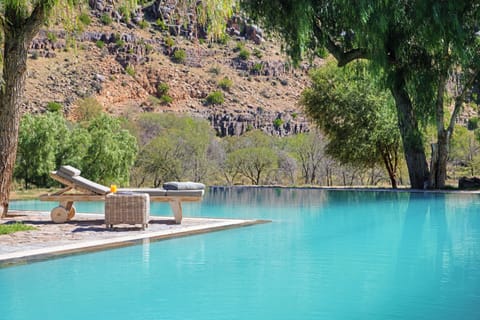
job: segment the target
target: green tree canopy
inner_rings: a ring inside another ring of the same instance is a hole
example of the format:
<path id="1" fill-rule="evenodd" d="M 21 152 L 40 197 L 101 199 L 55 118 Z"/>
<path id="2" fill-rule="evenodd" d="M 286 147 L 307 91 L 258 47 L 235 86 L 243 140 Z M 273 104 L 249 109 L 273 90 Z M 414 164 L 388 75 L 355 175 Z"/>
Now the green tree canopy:
<path id="1" fill-rule="evenodd" d="M 122 128 L 120 119 L 103 114 L 91 121 L 86 129 L 91 137 L 91 143 L 83 160 L 82 173 L 85 177 L 104 184 L 109 185 L 113 183 L 121 185 L 128 185 L 131 167 L 134 163 L 138 150 L 136 139 L 127 130 Z"/>
<path id="2" fill-rule="evenodd" d="M 459 0 L 437 1 L 433 0 L 379 1 L 310 0 L 306 1 L 286 0 L 241 0 L 242 4 L 253 16 L 271 29 L 280 33 L 286 40 L 287 50 L 296 61 L 308 53 L 323 53 L 325 49 L 337 59 L 339 67 L 359 59 L 369 59 L 373 68 L 382 71 L 382 82 L 391 92 L 395 100 L 399 127 L 412 187 L 422 189 L 426 186 L 441 188 L 445 182 L 449 140 L 452 135 L 456 118 L 471 85 L 479 73 L 480 55 L 477 31 L 480 14 L 480 7 L 476 1 Z M 430 118 L 436 121 L 438 146 L 433 153 L 431 167 L 429 171 L 419 123 Z M 450 101 L 454 101 L 454 109 L 448 122 L 445 116 L 445 109 Z M 448 91 L 453 82 L 459 85 L 455 92 Z M 452 96 L 452 100 L 444 99 L 447 93 Z"/>
<path id="3" fill-rule="evenodd" d="M 23 179 L 26 189 L 31 184 L 38 186 L 47 186 L 51 185 L 49 178 L 49 172 L 56 167 L 56 156 L 61 148 L 62 140 L 68 136 L 68 130 L 66 124 L 61 115 L 57 113 L 49 113 L 39 116 L 35 116 L 27 114 L 22 119 L 20 126 L 18 146 L 18 152 L 14 175 L 18 179 Z"/>
<path id="4" fill-rule="evenodd" d="M 396 117 L 393 100 L 389 94 L 376 86 L 364 63 L 358 62 L 343 69 L 338 69 L 331 63 L 312 72 L 312 86 L 303 93 L 301 102 L 306 108 L 307 113 L 311 116 L 326 135 L 329 141 L 326 146 L 326 153 L 344 164 L 363 167 L 370 167 L 378 163 L 384 163 L 391 180 L 392 187 L 396 187 L 397 158 L 400 141 L 400 137 L 396 122 Z"/>
<path id="5" fill-rule="evenodd" d="M 207 157 L 207 152 L 211 141 L 214 135 L 213 130 L 205 120 L 191 118 L 189 117 L 179 117 L 172 114 L 152 114 L 142 116 L 139 120 L 139 131 L 138 135 L 144 146 L 140 152 L 136 165 L 137 171 L 144 175 L 139 181 L 144 182 L 149 179 L 155 187 L 168 180 L 183 180 L 187 179 L 197 181 L 202 181 L 210 169 L 210 164 Z"/>
<path id="6" fill-rule="evenodd" d="M 104 184 L 116 183 L 122 185 L 128 185 L 130 169 L 136 157 L 137 146 L 135 138 L 122 128 L 120 120 L 104 115 L 94 120 L 85 128 L 67 122 L 59 113 L 48 113 L 44 115 L 25 115 L 22 119 L 19 132 L 18 154 L 14 174 L 15 178 L 23 180 L 27 189 L 30 184 L 40 187 L 50 187 L 54 182 L 49 176 L 49 172 L 55 170 L 61 165 L 71 165 L 83 171 L 81 175 Z"/>

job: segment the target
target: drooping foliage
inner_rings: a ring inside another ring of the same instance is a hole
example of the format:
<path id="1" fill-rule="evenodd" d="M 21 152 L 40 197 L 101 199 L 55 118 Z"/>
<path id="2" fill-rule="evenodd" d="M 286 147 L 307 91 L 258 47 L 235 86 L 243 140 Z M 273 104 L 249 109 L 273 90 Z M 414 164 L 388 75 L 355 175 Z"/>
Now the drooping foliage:
<path id="1" fill-rule="evenodd" d="M 92 141 L 83 160 L 83 175 L 93 180 L 108 185 L 115 183 L 121 185 L 128 185 L 131 167 L 134 163 L 137 153 L 137 144 L 136 140 L 127 130 L 122 128 L 120 119 L 106 115 L 102 115 L 91 121 L 86 129 L 90 136 Z"/>
<path id="2" fill-rule="evenodd" d="M 337 59 L 339 66 L 343 66 L 354 60 L 363 58 L 371 60 L 371 67 L 381 71 L 383 85 L 390 90 L 395 100 L 400 130 L 412 188 L 437 187 L 444 185 L 449 140 L 453 131 L 453 125 L 471 84 L 478 74 L 480 60 L 477 31 L 480 14 L 479 1 L 442 1 L 426 0 L 389 1 L 315 0 L 287 1 L 243 0 L 242 4 L 256 19 L 285 38 L 288 51 L 296 61 L 307 55 L 328 51 Z M 437 125 L 438 153 L 432 162 L 430 174 L 428 167 L 419 123 L 434 119 Z M 444 117 L 449 101 L 455 101 L 455 107 L 449 121 Z M 448 90 L 454 81 L 459 86 L 455 93 Z M 447 93 L 452 96 L 452 100 L 443 99 Z M 446 128 L 443 123 L 450 123 Z"/>
<path id="3" fill-rule="evenodd" d="M 55 170 L 62 165 L 71 165 L 81 170 L 83 176 L 107 185 L 113 183 L 128 186 L 130 171 L 137 154 L 137 146 L 135 138 L 126 130 L 122 129 L 120 120 L 106 115 L 102 115 L 94 119 L 85 127 L 69 123 L 59 113 L 48 113 L 44 115 L 25 115 L 22 119 L 19 132 L 18 152 L 14 175 L 16 179 L 23 180 L 26 189 L 32 186 L 43 187 L 53 186 L 54 181 L 49 178 L 49 172 Z"/>
<path id="4" fill-rule="evenodd" d="M 327 154 L 344 164 L 368 167 L 383 162 L 391 180 L 392 186 L 396 188 L 396 175 L 400 142 L 400 137 L 396 122 L 393 98 L 386 91 L 379 89 L 364 63 L 358 62 L 340 70 L 330 63 L 312 72 L 312 86 L 302 94 L 302 103 L 306 108 L 307 113 L 311 116 L 323 132 L 327 135 L 328 141 L 326 148 Z"/>

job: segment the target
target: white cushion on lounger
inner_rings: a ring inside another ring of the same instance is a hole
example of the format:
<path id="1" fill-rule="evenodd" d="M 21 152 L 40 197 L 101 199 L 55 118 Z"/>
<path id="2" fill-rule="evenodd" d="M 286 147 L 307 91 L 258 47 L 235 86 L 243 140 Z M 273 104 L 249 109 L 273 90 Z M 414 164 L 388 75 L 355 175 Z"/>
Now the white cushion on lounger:
<path id="1" fill-rule="evenodd" d="M 191 182 L 167 182 L 163 184 L 163 188 L 167 190 L 203 190 L 205 189 L 205 185 L 201 183 Z"/>
<path id="2" fill-rule="evenodd" d="M 80 176 L 74 176 L 76 177 L 72 177 L 72 179 L 75 183 L 76 184 L 85 189 L 87 189 L 98 194 L 106 194 L 110 192 L 110 188 L 107 187 L 87 179 Z"/>
<path id="3" fill-rule="evenodd" d="M 167 190 L 166 192 L 166 196 L 186 197 L 199 197 L 203 196 L 204 192 L 204 190 Z"/>
<path id="4" fill-rule="evenodd" d="M 123 189 L 123 188 L 118 190 L 118 193 L 126 192 L 135 193 L 144 193 L 149 194 L 150 197 L 157 196 L 165 196 L 166 194 L 166 190 L 162 189 L 154 188 L 129 188 Z"/>
<path id="5" fill-rule="evenodd" d="M 110 192 L 110 188 L 107 187 L 87 179 L 80 176 L 70 176 L 59 170 L 51 173 L 53 174 L 72 184 L 97 194 L 102 195 L 106 194 Z"/>
<path id="6" fill-rule="evenodd" d="M 68 165 L 64 165 L 66 166 L 61 166 L 59 170 L 57 170 L 69 176 L 79 176 L 81 172 L 80 170 Z"/>

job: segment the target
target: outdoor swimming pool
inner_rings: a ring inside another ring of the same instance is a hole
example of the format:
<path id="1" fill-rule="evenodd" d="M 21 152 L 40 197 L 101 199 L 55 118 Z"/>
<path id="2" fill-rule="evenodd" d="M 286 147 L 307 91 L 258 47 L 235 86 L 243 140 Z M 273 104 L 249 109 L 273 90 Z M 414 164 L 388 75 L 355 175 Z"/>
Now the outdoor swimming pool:
<path id="1" fill-rule="evenodd" d="M 219 232 L 73 256 L 0 269 L 0 319 L 199 319 L 480 319 L 480 195 L 336 191 L 285 189 L 234 189 L 211 189 L 203 202 L 185 205 L 184 216 L 197 216 L 272 219 L 272 223 Z M 151 212 L 168 211 L 168 205 L 155 204 Z M 92 211 L 92 206 L 78 206 L 79 211 Z M 25 205 L 17 202 L 12 208 Z"/>

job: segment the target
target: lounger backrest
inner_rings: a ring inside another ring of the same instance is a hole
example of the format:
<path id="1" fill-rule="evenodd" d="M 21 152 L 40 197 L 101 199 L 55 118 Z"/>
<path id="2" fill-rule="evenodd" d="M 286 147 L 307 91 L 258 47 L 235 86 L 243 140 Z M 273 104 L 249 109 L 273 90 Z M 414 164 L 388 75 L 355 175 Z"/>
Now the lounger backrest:
<path id="1" fill-rule="evenodd" d="M 57 171 L 51 173 L 59 177 L 66 181 L 60 181 L 63 183 L 68 182 L 75 187 L 78 187 L 83 190 L 89 191 L 96 194 L 104 195 L 110 192 L 110 188 L 94 182 L 78 175 L 76 176 L 72 176 L 60 169 Z"/>
<path id="2" fill-rule="evenodd" d="M 61 166 L 58 171 L 64 173 L 64 174 L 72 177 L 76 176 L 80 176 L 81 171 L 80 170 L 68 165 L 64 165 L 66 166 Z"/>
<path id="3" fill-rule="evenodd" d="M 76 177 L 72 177 L 73 181 L 84 189 L 87 189 L 98 194 L 104 195 L 109 193 L 111 189 L 103 185 L 99 184 L 87 179 L 80 176 L 74 176 Z"/>

